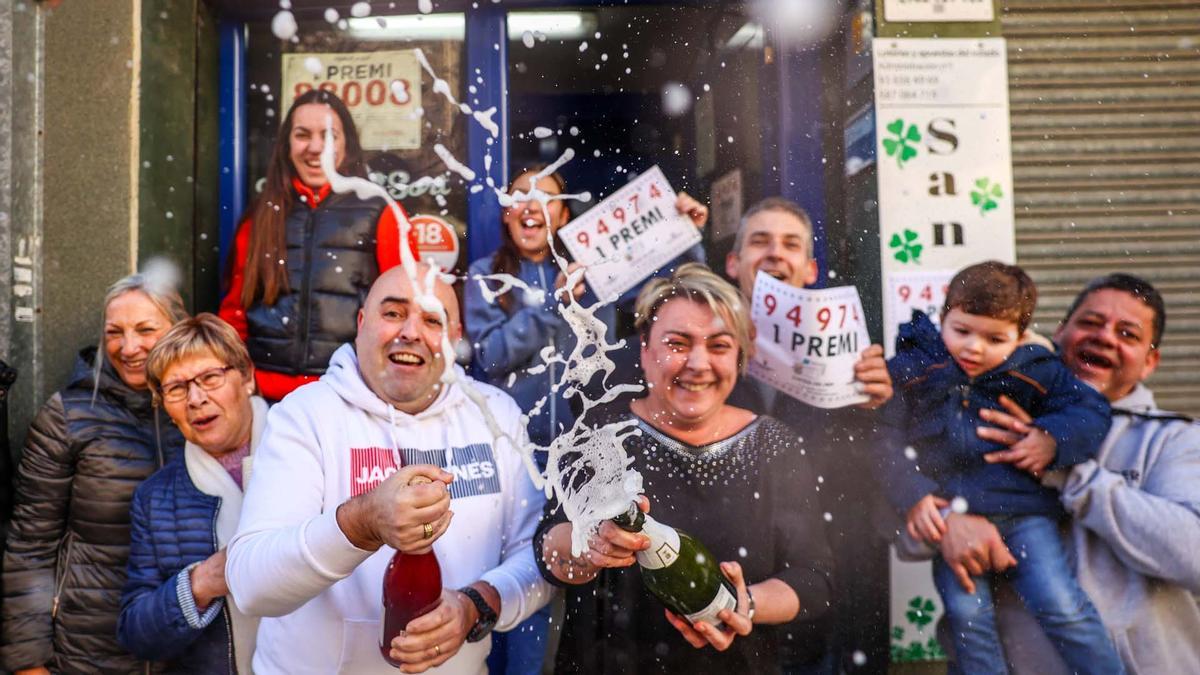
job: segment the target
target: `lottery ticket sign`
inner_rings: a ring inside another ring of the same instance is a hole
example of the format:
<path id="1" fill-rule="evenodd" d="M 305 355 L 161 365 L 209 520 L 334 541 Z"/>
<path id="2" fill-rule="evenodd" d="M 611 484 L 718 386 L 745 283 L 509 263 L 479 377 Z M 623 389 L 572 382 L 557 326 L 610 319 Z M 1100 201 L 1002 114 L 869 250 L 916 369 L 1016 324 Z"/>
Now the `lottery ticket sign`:
<path id="1" fill-rule="evenodd" d="M 935 325 L 940 325 L 940 316 L 947 292 L 949 282 L 955 273 L 954 269 L 938 271 L 895 273 L 888 278 L 887 289 L 888 319 L 885 323 L 885 346 L 886 356 L 890 358 L 895 353 L 895 341 L 899 325 L 911 321 L 913 310 L 919 310 L 925 313 Z"/>
<path id="2" fill-rule="evenodd" d="M 678 213 L 675 207 L 676 195 L 658 166 L 654 166 L 561 229 L 560 237 L 576 261 L 587 267 L 585 278 L 598 297 L 605 299 L 622 294 L 699 242 L 701 238 L 700 232 L 686 216 Z"/>
<path id="3" fill-rule="evenodd" d="M 358 128 L 362 147 L 369 150 L 403 150 L 420 148 L 421 142 L 421 71 L 413 49 L 349 53 L 295 53 L 282 55 L 282 94 L 280 98 L 281 116 L 285 114 L 295 98 L 315 88 L 337 94 L 347 106 Z"/>
<path id="4" fill-rule="evenodd" d="M 754 289 L 752 304 L 752 319 L 757 329 L 756 352 L 747 369 L 751 376 L 805 403 L 822 408 L 837 408 L 864 402 L 868 397 L 856 391 L 854 365 L 870 343 L 860 299 L 856 288 L 852 286 L 812 290 L 793 287 L 759 272 Z"/>

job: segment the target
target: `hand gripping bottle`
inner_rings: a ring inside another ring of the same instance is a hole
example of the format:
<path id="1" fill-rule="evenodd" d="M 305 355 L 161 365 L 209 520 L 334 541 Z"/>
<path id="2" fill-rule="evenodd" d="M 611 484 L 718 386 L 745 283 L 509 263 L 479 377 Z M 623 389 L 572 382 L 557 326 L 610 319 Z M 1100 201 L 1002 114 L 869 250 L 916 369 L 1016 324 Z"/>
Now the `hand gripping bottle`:
<path id="1" fill-rule="evenodd" d="M 722 630 L 725 625 L 716 615 L 723 609 L 737 610 L 737 592 L 720 570 L 718 563 L 705 546 L 686 532 L 672 528 L 656 521 L 641 511 L 635 502 L 628 511 L 612 519 L 614 523 L 626 531 L 643 533 L 651 540 L 650 548 L 636 553 L 643 583 L 667 608 L 691 622 L 704 621 Z"/>
<path id="2" fill-rule="evenodd" d="M 390 658 L 391 643 L 406 627 L 410 621 L 437 608 L 441 604 L 442 584 L 440 566 L 434 551 L 421 554 L 408 554 L 398 551 L 394 554 L 385 571 L 382 591 L 383 617 L 380 650 L 384 658 L 391 666 L 399 667 L 403 664 Z M 419 476 L 411 480 L 410 485 L 432 482 L 427 478 Z"/>

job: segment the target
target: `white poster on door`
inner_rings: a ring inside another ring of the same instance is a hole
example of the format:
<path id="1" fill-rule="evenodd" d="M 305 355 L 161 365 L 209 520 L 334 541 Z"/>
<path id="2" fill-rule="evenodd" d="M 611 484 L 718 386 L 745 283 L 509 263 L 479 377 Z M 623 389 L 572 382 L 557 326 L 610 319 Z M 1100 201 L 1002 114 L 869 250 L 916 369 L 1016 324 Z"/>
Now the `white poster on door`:
<path id="1" fill-rule="evenodd" d="M 710 191 L 712 210 L 711 224 L 712 240 L 718 241 L 726 237 L 733 237 L 736 233 L 744 210 L 743 195 L 743 185 L 742 170 L 734 169 L 713 181 Z"/>
<path id="2" fill-rule="evenodd" d="M 923 39 L 876 38 L 874 42 L 876 140 L 886 351 L 892 353 L 900 311 L 895 276 L 919 274 L 932 279 L 948 278 L 963 266 L 990 259 L 1013 263 L 1015 252 L 1006 47 L 1003 38 L 971 39 Z"/>
<path id="3" fill-rule="evenodd" d="M 994 0 L 884 0 L 884 17 L 887 22 L 989 22 L 994 20 Z"/>

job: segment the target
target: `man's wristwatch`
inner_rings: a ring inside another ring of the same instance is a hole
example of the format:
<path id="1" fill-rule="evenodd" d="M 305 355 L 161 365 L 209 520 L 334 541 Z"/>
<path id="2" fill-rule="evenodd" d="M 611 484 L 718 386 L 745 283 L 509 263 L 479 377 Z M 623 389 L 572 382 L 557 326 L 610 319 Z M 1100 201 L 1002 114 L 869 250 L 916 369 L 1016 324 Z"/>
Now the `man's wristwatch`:
<path id="1" fill-rule="evenodd" d="M 498 618 L 495 612 L 478 591 L 470 586 L 466 586 L 457 590 L 469 598 L 476 608 L 478 613 L 478 619 L 467 635 L 467 641 L 473 643 L 484 639 L 491 631 L 497 622 Z"/>

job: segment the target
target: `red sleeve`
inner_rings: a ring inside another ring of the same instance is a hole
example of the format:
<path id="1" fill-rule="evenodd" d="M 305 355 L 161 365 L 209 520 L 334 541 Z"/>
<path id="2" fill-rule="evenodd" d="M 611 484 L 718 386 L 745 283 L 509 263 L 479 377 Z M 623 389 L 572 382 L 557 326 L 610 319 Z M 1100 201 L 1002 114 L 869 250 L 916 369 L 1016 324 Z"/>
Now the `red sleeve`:
<path id="1" fill-rule="evenodd" d="M 389 204 L 382 212 L 377 224 L 377 249 L 376 254 L 380 274 L 401 263 L 400 246 L 400 226 Z M 420 261 L 420 256 L 417 246 L 416 228 L 410 228 L 408 235 L 408 247 L 416 261 Z M 407 219 L 407 214 L 397 202 L 398 206 Z"/>
<path id="2" fill-rule="evenodd" d="M 246 220 L 240 225 L 235 238 L 235 247 L 232 262 L 233 267 L 230 273 L 230 288 L 221 302 L 218 313 L 220 317 L 236 329 L 240 337 L 245 341 L 248 335 L 248 327 L 245 311 L 241 299 L 244 280 L 244 269 L 249 247 L 250 221 Z"/>

